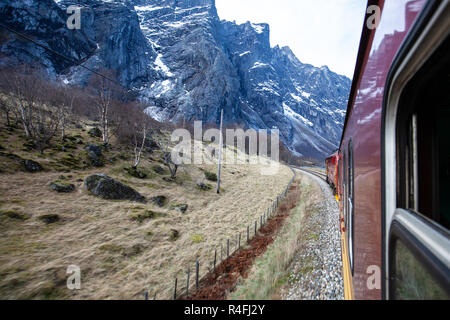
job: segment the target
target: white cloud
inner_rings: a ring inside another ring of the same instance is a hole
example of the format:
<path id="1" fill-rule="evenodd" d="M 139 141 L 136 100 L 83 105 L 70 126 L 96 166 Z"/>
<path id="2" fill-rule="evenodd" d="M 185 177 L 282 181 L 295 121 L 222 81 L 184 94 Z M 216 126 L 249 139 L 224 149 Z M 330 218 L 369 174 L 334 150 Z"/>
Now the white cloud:
<path id="1" fill-rule="evenodd" d="M 216 0 L 216 5 L 221 19 L 243 23 L 250 21 L 254 23 L 269 23 L 271 31 L 271 45 L 289 46 L 303 63 L 309 63 L 319 67 L 323 65 L 328 65 L 332 71 L 352 77 L 353 73 L 363 25 L 366 1 L 362 0 L 223 0 Z"/>

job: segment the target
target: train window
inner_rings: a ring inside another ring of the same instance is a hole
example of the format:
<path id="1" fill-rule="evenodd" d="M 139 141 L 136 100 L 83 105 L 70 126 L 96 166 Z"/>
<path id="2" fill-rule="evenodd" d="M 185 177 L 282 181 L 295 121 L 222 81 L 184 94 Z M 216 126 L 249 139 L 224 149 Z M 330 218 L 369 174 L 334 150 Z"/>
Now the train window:
<path id="1" fill-rule="evenodd" d="M 405 89 L 400 101 L 397 126 L 397 207 L 407 209 L 418 212 L 450 230 L 450 131 L 447 126 L 450 122 L 450 96 L 448 92 L 450 85 L 450 57 L 441 50 L 450 50 L 450 39 L 443 46 L 435 55 L 435 58 L 428 62 L 426 67 L 413 78 Z"/>
<path id="2" fill-rule="evenodd" d="M 395 249 L 395 255 L 393 258 L 393 279 L 395 279 L 395 286 L 393 289 L 392 297 L 398 300 L 448 300 L 450 297 L 435 278 L 434 279 L 420 260 L 416 258 L 404 243 L 401 240 L 397 239 L 394 243 Z"/>
<path id="3" fill-rule="evenodd" d="M 393 203 L 398 208 L 387 213 L 392 215 L 388 231 L 388 255 L 389 299 L 450 299 L 450 293 L 450 131 L 448 127 L 450 120 L 450 54 L 450 36 L 444 41 L 401 90 L 397 105 L 388 101 L 387 108 L 389 113 L 396 108 L 396 118 L 387 118 L 386 127 L 387 133 L 395 122 L 395 135 L 386 136 L 388 149 L 395 142 L 395 155 L 387 154 L 386 171 L 393 173 L 388 166 L 393 165 L 397 171 L 391 175 L 396 185 L 396 196 Z M 414 65 L 415 54 L 411 54 L 408 63 Z M 389 193 L 384 196 L 390 199 Z"/>
<path id="4" fill-rule="evenodd" d="M 354 247 L 354 202 L 354 168 L 353 149 L 353 145 L 351 140 L 348 146 L 348 220 L 348 230 L 347 235 L 349 251 L 349 256 L 351 269 L 353 275 Z"/>

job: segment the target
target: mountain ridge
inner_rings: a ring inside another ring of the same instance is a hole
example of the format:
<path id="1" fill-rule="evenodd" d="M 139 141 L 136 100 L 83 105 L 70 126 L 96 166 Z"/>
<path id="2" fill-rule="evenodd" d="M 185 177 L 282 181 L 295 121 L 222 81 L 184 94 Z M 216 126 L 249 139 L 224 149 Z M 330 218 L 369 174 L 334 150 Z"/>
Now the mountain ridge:
<path id="1" fill-rule="evenodd" d="M 78 1 L 60 0 L 57 4 L 51 0 L 10 0 L 0 6 L 0 17 L 19 26 L 24 17 L 32 18 L 42 25 L 58 25 L 57 39 L 66 44 L 65 54 L 76 58 L 85 65 L 94 69 L 104 67 L 117 70 L 120 82 L 149 103 L 148 113 L 159 121 L 192 121 L 217 122 L 223 107 L 226 123 L 243 123 L 247 128 L 262 129 L 279 129 L 283 141 L 295 155 L 321 159 L 336 148 L 341 135 L 351 80 L 333 72 L 326 66 L 318 68 L 301 62 L 289 47 L 270 46 L 270 26 L 264 23 L 258 24 L 248 22 L 241 24 L 219 19 L 214 0 L 124 0 L 120 1 L 82 0 Z M 18 41 L 10 40 L 1 44 L 1 52 L 22 62 L 36 58 L 52 72 L 64 75 L 69 82 L 86 83 L 90 73 L 76 64 L 59 66 L 56 60 L 50 56 L 41 57 L 41 52 L 30 46 L 26 51 Z M 82 28 L 73 32 L 66 31 L 62 25 L 64 9 L 73 4 L 82 6 Z M 44 3 L 48 11 L 44 19 L 40 19 L 36 14 Z M 33 32 L 33 26 L 23 25 L 22 31 Z M 42 41 L 51 47 L 56 45 L 44 37 Z"/>

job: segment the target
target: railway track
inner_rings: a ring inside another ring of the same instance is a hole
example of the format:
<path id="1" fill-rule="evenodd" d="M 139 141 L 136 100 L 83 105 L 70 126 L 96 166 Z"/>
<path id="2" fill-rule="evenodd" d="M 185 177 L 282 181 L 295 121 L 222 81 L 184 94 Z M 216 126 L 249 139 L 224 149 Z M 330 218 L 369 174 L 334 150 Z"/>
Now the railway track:
<path id="1" fill-rule="evenodd" d="M 325 178 L 327 178 L 325 174 L 319 172 L 314 170 L 297 167 L 293 167 L 298 170 L 303 171 L 316 176 L 325 181 L 328 180 Z"/>

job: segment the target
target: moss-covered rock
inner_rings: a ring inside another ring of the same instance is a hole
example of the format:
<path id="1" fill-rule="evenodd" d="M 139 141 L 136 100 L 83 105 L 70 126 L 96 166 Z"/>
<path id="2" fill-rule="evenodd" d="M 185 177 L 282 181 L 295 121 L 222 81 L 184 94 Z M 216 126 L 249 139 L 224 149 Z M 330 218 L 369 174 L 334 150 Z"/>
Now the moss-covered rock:
<path id="1" fill-rule="evenodd" d="M 75 190 L 75 186 L 73 184 L 61 182 L 62 181 L 55 181 L 50 183 L 50 187 L 55 191 L 61 193 L 69 193 L 74 191 Z"/>
<path id="2" fill-rule="evenodd" d="M 128 174 L 132 176 L 140 179 L 144 179 L 147 178 L 147 174 L 144 172 L 134 167 L 127 167 L 123 169 L 128 173 Z"/>
<path id="3" fill-rule="evenodd" d="M 38 217 L 39 220 L 47 224 L 50 224 L 58 222 L 60 219 L 59 215 L 55 214 L 46 214 Z"/>
<path id="4" fill-rule="evenodd" d="M 144 222 L 146 220 L 156 219 L 156 218 L 164 216 L 164 214 L 156 212 L 149 210 L 145 210 L 147 211 L 136 213 L 134 213 L 130 215 L 130 219 L 134 221 L 136 221 L 140 223 Z"/>
<path id="5" fill-rule="evenodd" d="M 201 182 L 197 183 L 197 188 L 204 191 L 208 191 L 212 189 L 213 187 L 211 185 L 203 183 L 204 182 Z"/>
<path id="6" fill-rule="evenodd" d="M 166 196 L 160 195 L 161 196 L 152 197 L 150 200 L 156 205 L 163 208 L 167 201 L 167 197 Z"/>
<path id="7" fill-rule="evenodd" d="M 19 220 L 24 221 L 30 218 L 30 215 L 18 211 L 12 210 L 3 210 L 1 211 L 0 212 L 0 216 L 9 218 L 10 219 Z"/>
<path id="8" fill-rule="evenodd" d="M 88 131 L 88 134 L 92 137 L 98 137 L 96 138 L 102 137 L 102 133 L 100 129 L 96 127 L 93 128 Z"/>
<path id="9" fill-rule="evenodd" d="M 103 174 L 97 174 L 89 176 L 85 179 L 84 184 L 88 191 L 95 195 L 104 199 L 113 200 L 127 200 L 139 202 L 146 203 L 146 201 L 144 197 L 136 191 L 130 187 L 125 185 L 122 183 L 117 181 L 110 177 Z"/>
<path id="10" fill-rule="evenodd" d="M 25 170 L 32 173 L 39 172 L 43 170 L 42 166 L 37 162 L 32 160 L 25 160 L 24 163 Z"/>
<path id="11" fill-rule="evenodd" d="M 85 155 L 87 159 L 90 164 L 91 165 L 95 167 L 102 167 L 104 164 L 104 160 L 103 156 L 102 147 L 99 146 L 94 144 L 88 144 L 85 149 L 86 152 Z"/>
<path id="12" fill-rule="evenodd" d="M 172 204 L 168 207 L 172 210 L 175 210 L 180 212 L 181 213 L 185 214 L 188 208 L 188 205 L 186 204 Z"/>

